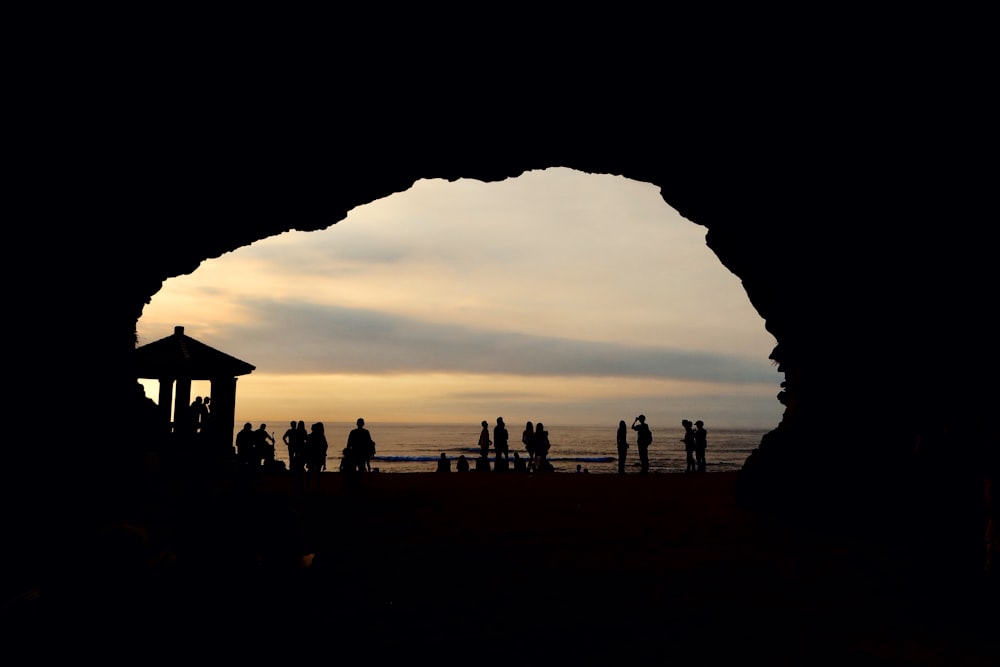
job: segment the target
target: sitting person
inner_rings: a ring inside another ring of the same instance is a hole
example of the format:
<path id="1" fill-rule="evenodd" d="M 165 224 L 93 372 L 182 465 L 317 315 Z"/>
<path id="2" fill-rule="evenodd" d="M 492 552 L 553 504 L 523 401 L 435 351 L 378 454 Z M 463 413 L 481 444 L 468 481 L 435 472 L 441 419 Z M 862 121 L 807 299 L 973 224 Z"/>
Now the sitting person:
<path id="1" fill-rule="evenodd" d="M 470 468 L 469 462 L 463 454 L 458 457 L 456 467 L 458 472 L 469 472 Z"/>
<path id="2" fill-rule="evenodd" d="M 437 460 L 437 465 L 436 472 L 451 472 L 451 463 L 444 452 L 442 452 L 438 461 Z"/>

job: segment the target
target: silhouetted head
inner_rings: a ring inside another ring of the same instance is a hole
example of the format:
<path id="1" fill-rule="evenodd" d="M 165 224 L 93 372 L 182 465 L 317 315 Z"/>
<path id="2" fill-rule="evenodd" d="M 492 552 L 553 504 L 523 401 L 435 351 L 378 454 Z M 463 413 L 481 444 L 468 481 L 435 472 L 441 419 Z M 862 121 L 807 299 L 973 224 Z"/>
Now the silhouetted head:
<path id="1" fill-rule="evenodd" d="M 682 422 L 682 426 L 689 427 L 687 426 L 691 426 L 692 422 L 691 424 L 690 420 L 684 419 L 682 419 L 681 424 Z"/>
<path id="2" fill-rule="evenodd" d="M 484 420 L 481 423 L 481 424 L 483 427 L 487 427 L 488 426 L 488 422 Z"/>
<path id="3" fill-rule="evenodd" d="M 619 428 L 624 428 L 627 426 L 625 421 L 624 420 L 620 420 L 619 424 Z"/>
<path id="4" fill-rule="evenodd" d="M 363 418 L 358 418 L 356 422 L 357 426 L 359 426 L 359 427 L 363 426 L 365 422 Z"/>
<path id="5" fill-rule="evenodd" d="M 446 454 L 447 453 L 443 452 L 440 454 L 440 458 L 442 459 L 446 459 Z"/>
<path id="6" fill-rule="evenodd" d="M 696 425 L 700 427 L 704 425 L 704 422 L 700 420 L 697 421 L 693 423 Z"/>
<path id="7" fill-rule="evenodd" d="M 540 432 L 544 430 L 543 424 L 540 422 L 536 424 L 536 432 Z"/>
<path id="8" fill-rule="evenodd" d="M 639 422 L 645 422 L 645 415 L 641 414 L 637 417 L 637 418 Z"/>
<path id="9" fill-rule="evenodd" d="M 503 424 L 504 422 L 503 418 L 502 417 L 498 417 L 497 419 L 497 423 L 499 424 Z"/>
<path id="10" fill-rule="evenodd" d="M 252 429 L 252 424 L 249 422 L 248 422 L 244 424 L 244 430 L 248 430 Z"/>

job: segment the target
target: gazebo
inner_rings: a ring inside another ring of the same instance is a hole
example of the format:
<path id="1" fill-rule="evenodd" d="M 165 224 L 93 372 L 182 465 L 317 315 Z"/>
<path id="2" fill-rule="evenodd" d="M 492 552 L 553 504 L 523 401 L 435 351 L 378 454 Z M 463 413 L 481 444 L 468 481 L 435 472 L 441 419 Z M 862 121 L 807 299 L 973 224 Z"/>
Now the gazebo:
<path id="1" fill-rule="evenodd" d="M 136 348 L 135 353 L 135 366 L 138 379 L 158 380 L 158 407 L 165 426 L 170 426 L 173 433 L 182 437 L 194 436 L 195 430 L 189 415 L 191 399 L 191 384 L 193 380 L 210 381 L 211 415 L 211 427 L 201 434 L 203 443 L 217 452 L 231 447 L 235 421 L 236 385 L 238 376 L 246 375 L 255 370 L 255 366 L 220 351 L 185 335 L 183 326 L 175 326 L 173 335 Z"/>

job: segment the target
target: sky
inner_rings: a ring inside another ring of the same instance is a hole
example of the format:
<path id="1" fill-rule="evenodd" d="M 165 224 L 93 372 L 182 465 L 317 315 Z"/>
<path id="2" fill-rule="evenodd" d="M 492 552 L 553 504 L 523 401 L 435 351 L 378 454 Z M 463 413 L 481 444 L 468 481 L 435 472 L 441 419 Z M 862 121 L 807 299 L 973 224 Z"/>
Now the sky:
<path id="1" fill-rule="evenodd" d="M 420 180 L 409 190 L 357 208 L 325 231 L 284 233 L 205 262 L 192 274 L 169 279 L 145 308 L 137 326 L 139 346 L 171 335 L 177 325 L 189 336 L 257 367 L 237 381 L 236 423 L 307 421 L 456 423 L 544 421 L 548 425 L 614 425 L 643 413 L 651 425 L 701 419 L 711 428 L 773 428 L 784 410 L 776 399 L 782 377 L 768 357 L 775 344 L 738 280 L 705 244 L 706 229 L 683 218 L 661 198 L 658 187 L 620 177 L 558 168 L 531 172 L 500 182 Z M 210 395 L 209 383 L 194 382 L 191 395 Z M 148 396 L 157 400 L 157 382 L 142 380 Z"/>

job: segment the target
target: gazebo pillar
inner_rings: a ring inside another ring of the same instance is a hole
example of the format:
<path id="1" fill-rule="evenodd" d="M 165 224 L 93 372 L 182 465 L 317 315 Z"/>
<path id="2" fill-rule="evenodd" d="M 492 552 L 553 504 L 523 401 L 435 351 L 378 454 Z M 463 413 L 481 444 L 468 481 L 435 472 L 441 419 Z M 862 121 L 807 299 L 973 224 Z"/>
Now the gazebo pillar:
<path id="1" fill-rule="evenodd" d="M 158 394 L 157 407 L 163 425 L 169 434 L 170 431 L 173 397 L 173 378 L 158 378 Z"/>
<path id="2" fill-rule="evenodd" d="M 210 380 L 211 386 L 211 405 L 210 428 L 213 445 L 217 445 L 220 451 L 227 451 L 233 444 L 235 421 L 235 412 L 237 377 L 217 377 Z"/>
<path id="3" fill-rule="evenodd" d="M 191 421 L 189 417 L 191 398 L 191 378 L 177 378 L 175 391 L 174 416 L 174 433 L 187 435 L 191 433 Z"/>

